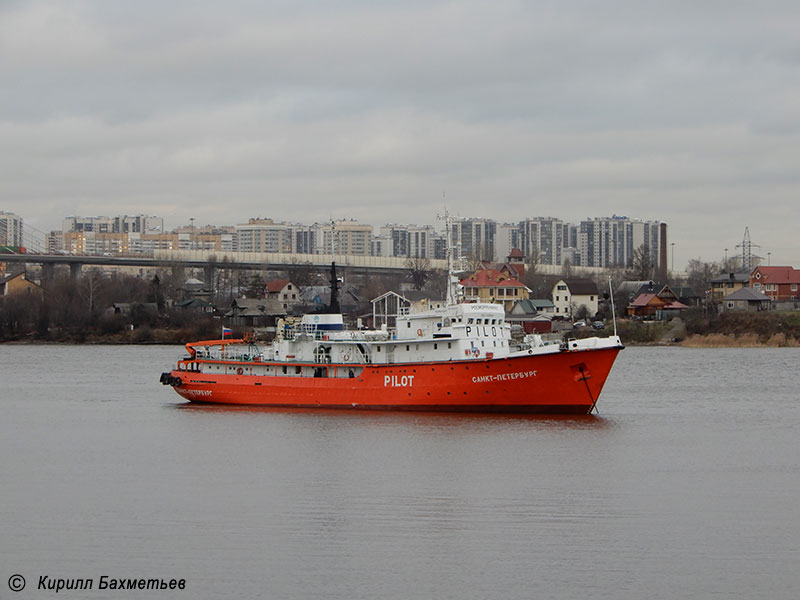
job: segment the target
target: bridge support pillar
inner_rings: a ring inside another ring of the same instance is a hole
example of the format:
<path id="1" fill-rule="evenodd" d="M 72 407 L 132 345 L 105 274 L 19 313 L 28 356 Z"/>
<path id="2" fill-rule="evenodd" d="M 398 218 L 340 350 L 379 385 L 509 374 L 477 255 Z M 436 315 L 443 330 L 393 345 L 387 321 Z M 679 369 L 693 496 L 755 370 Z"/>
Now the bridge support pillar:
<path id="1" fill-rule="evenodd" d="M 42 273 L 41 277 L 43 282 L 50 282 L 54 280 L 54 263 L 42 263 Z"/>
<path id="2" fill-rule="evenodd" d="M 70 273 L 72 280 L 76 280 L 80 278 L 82 269 L 82 263 L 70 263 Z"/>
<path id="3" fill-rule="evenodd" d="M 182 287 L 186 279 L 185 275 L 186 271 L 184 267 L 179 264 L 175 263 L 171 266 L 171 271 L 172 275 L 175 280 L 180 282 Z"/>
<path id="4" fill-rule="evenodd" d="M 208 265 L 204 267 L 204 277 L 205 281 L 206 289 L 213 290 L 214 286 L 214 279 L 216 271 L 216 267 L 212 265 Z"/>

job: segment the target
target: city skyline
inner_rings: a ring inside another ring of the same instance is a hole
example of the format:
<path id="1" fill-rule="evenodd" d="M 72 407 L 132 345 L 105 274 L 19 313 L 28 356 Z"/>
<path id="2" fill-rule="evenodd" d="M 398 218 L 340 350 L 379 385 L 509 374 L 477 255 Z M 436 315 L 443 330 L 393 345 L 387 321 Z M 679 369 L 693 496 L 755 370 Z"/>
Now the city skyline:
<path id="1" fill-rule="evenodd" d="M 24 217 L 0 209 L 0 242 L 8 239 L 35 252 L 62 251 L 69 245 L 64 236 L 71 232 L 155 234 L 183 234 L 181 245 L 187 243 L 189 231 L 206 237 L 205 244 L 211 250 L 216 246 L 208 235 L 228 233 L 235 236 L 216 250 L 226 250 L 307 253 L 332 253 L 331 239 L 319 240 L 316 250 L 312 230 L 324 230 L 344 225 L 346 229 L 369 230 L 369 248 L 355 253 L 376 256 L 445 257 L 444 223 L 441 218 L 433 225 L 410 223 L 387 222 L 383 225 L 364 223 L 354 218 L 323 222 L 281 221 L 268 217 L 251 217 L 245 222 L 195 224 L 195 218 L 175 227 L 167 226 L 164 219 L 157 215 L 134 214 L 106 215 L 72 215 L 62 218 L 62 228 L 45 232 L 29 226 L 21 227 Z M 494 252 L 494 260 L 501 261 L 514 248 L 523 249 L 523 256 L 528 256 L 531 243 L 542 236 L 539 263 L 553 265 L 564 263 L 564 259 L 574 266 L 610 267 L 628 264 L 638 247 L 646 241 L 654 260 L 665 270 L 674 271 L 674 242 L 669 242 L 667 222 L 613 214 L 609 216 L 595 216 L 573 223 L 551 216 L 537 216 L 514 221 L 502 222 L 484 217 L 449 217 L 455 226 L 451 234 L 455 245 L 462 247 L 456 224 L 472 222 L 486 235 L 487 224 L 491 224 L 491 248 Z M 282 243 L 283 249 L 253 248 L 253 241 L 243 241 L 241 235 L 244 230 L 261 228 L 266 225 L 305 231 L 303 241 Z M 772 265 L 772 252 L 751 241 L 746 227 L 743 240 L 724 250 L 724 258 L 719 263 L 724 267 L 730 259 L 738 259 L 742 265 L 755 259 L 757 264 Z M 108 247 L 111 240 L 96 243 L 88 242 L 97 251 L 86 251 L 90 254 L 112 250 L 118 253 L 120 240 L 113 241 L 114 248 Z M 395 229 L 410 232 L 416 239 L 397 240 Z M 14 240 L 3 233 L 12 230 L 8 222 L 16 223 L 18 239 Z M 655 227 L 650 234 L 641 229 L 635 234 L 629 227 Z M 139 253 L 144 249 L 138 240 L 128 251 Z M 431 246 L 428 251 L 418 252 L 421 234 L 421 244 Z M 477 255 L 468 242 L 465 255 Z M 398 252 L 396 244 L 411 250 Z M 564 227 L 563 233 L 554 231 L 552 227 Z M 162 240 L 161 248 L 174 247 Z M 74 253 L 76 240 L 73 236 L 71 240 Z M 537 232 L 529 229 L 536 222 Z M 757 249 L 750 259 L 751 248 Z"/>
<path id="2" fill-rule="evenodd" d="M 378 228 L 354 219 L 321 223 L 277 222 L 269 218 L 250 218 L 247 223 L 195 225 L 193 218 L 190 225 L 168 230 L 159 215 L 116 215 L 70 216 L 63 218 L 61 230 L 53 230 L 37 241 L 35 235 L 22 235 L 22 219 L 15 214 L 0 212 L 14 223 L 23 240 L 11 245 L 28 245 L 28 251 L 80 255 L 127 255 L 152 254 L 159 250 L 203 250 L 223 252 L 308 254 L 335 254 L 422 259 L 447 257 L 447 232 L 457 255 L 469 260 L 505 261 L 516 252 L 517 257 L 540 265 L 611 268 L 632 266 L 638 253 L 646 254 L 661 279 L 666 278 L 669 266 L 668 224 L 660 221 L 645 221 L 624 216 L 596 217 L 573 224 L 554 217 L 539 217 L 524 219 L 515 223 L 501 223 L 485 218 L 449 218 L 450 227 L 446 232 L 431 225 L 403 224 L 387 224 Z"/>
<path id="3" fill-rule="evenodd" d="M 446 205 L 453 216 L 483 216 L 501 223 L 548 213 L 573 224 L 597 214 L 623 214 L 670 223 L 671 261 L 679 270 L 692 258 L 718 262 L 741 242 L 745 226 L 771 264 L 800 264 L 791 212 L 799 186 L 796 149 L 800 143 L 795 79 L 800 11 L 791 1 L 719 6 L 679 1 L 654 7 L 618 0 L 605 4 L 385 2 L 214 3 L 177 4 L 84 2 L 70 3 L 13 1 L 0 6 L 0 47 L 6 60 L 0 70 L 0 205 L 42 231 L 57 229 L 61 216 L 131 212 L 162 215 L 170 228 L 195 223 L 224 223 L 261 214 L 282 221 L 322 222 L 349 217 L 377 225 L 394 222 L 439 226 L 435 217 Z"/>

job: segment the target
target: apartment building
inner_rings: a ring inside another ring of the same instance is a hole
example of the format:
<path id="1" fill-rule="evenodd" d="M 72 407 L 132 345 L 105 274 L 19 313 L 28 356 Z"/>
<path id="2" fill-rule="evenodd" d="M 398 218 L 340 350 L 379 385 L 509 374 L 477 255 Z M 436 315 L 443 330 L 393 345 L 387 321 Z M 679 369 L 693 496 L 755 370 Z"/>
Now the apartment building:
<path id="1" fill-rule="evenodd" d="M 460 255 L 480 260 L 494 260 L 495 254 L 495 244 L 497 224 L 494 220 L 482 218 L 464 218 L 451 220 L 451 240 Z"/>
<path id="2" fill-rule="evenodd" d="M 340 254 L 369 256 L 372 249 L 373 226 L 361 224 L 354 220 L 339 220 L 326 224 L 315 224 L 316 236 L 316 246 L 314 250 L 316 254 Z"/>
<path id="3" fill-rule="evenodd" d="M 23 219 L 14 213 L 0 211 L 0 246 L 24 246 L 23 239 Z"/>

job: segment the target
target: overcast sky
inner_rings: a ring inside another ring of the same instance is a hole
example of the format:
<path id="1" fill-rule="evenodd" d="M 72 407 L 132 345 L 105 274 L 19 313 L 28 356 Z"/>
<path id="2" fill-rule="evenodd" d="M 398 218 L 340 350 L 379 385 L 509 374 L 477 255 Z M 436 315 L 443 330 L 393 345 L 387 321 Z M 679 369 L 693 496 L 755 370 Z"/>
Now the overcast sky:
<path id="1" fill-rule="evenodd" d="M 726 246 L 733 255 L 747 225 L 766 263 L 800 265 L 797 217 L 800 181 L 800 5 L 795 1 L 504 1 L 300 1 L 0 0 L 0 209 L 16 213 L 39 230 L 55 229 L 66 215 L 157 214 L 171 227 L 190 223 L 237 224 L 257 216 L 308 223 L 335 218 L 353 218 L 376 227 L 389 222 L 434 224 L 444 201 L 452 213 L 513 221 L 532 216 L 554 216 L 569 221 L 614 214 L 668 222 L 678 269 L 689 259 L 721 260 Z"/>

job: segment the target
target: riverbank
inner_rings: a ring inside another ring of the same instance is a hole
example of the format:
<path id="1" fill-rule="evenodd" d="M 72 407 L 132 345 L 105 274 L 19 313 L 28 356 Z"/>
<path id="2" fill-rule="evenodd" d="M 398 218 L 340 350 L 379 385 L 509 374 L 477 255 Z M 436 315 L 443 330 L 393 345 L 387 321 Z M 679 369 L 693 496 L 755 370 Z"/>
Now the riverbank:
<path id="1" fill-rule="evenodd" d="M 760 348 L 800 347 L 800 314 L 792 312 L 746 313 L 736 313 L 731 312 L 710 316 L 699 313 L 689 315 L 685 320 L 678 318 L 667 321 L 637 321 L 624 319 L 617 322 L 618 334 L 627 346 L 679 346 L 697 348 Z"/>
<path id="2" fill-rule="evenodd" d="M 669 321 L 639 321 L 620 319 L 617 323 L 617 333 L 626 346 L 679 346 L 697 348 L 755 348 L 800 347 L 800 314 L 793 313 L 725 313 L 716 316 L 694 315 L 684 319 L 676 318 Z M 85 328 L 51 329 L 43 336 L 30 332 L 0 341 L 7 344 L 85 344 L 90 345 L 173 344 L 180 345 L 201 339 L 211 339 L 219 336 L 218 324 L 208 321 L 199 321 L 185 327 L 151 327 L 145 324 L 136 328 L 102 332 L 102 328 L 94 329 Z M 600 333 L 588 328 L 567 332 L 567 337 L 588 337 L 594 335 L 611 335 L 611 326 Z M 239 337 L 245 332 L 236 330 L 233 337 Z"/>
<path id="3" fill-rule="evenodd" d="M 738 336 L 734 335 L 713 333 L 706 335 L 692 335 L 679 342 L 679 346 L 697 348 L 768 348 L 791 347 L 800 347 L 800 340 L 792 337 L 788 337 L 782 333 L 778 333 L 771 336 L 766 340 L 761 340 L 757 334 L 753 333 L 746 333 Z"/>
<path id="4" fill-rule="evenodd" d="M 110 334 L 105 334 L 86 331 L 61 331 L 41 337 L 33 333 L 0 341 L 0 344 L 52 344 L 75 345 L 143 345 L 163 344 L 180 345 L 201 339 L 211 339 L 220 336 L 219 331 L 216 330 L 212 333 L 199 334 L 194 328 L 178 329 L 167 329 L 143 327 L 130 330 Z"/>

